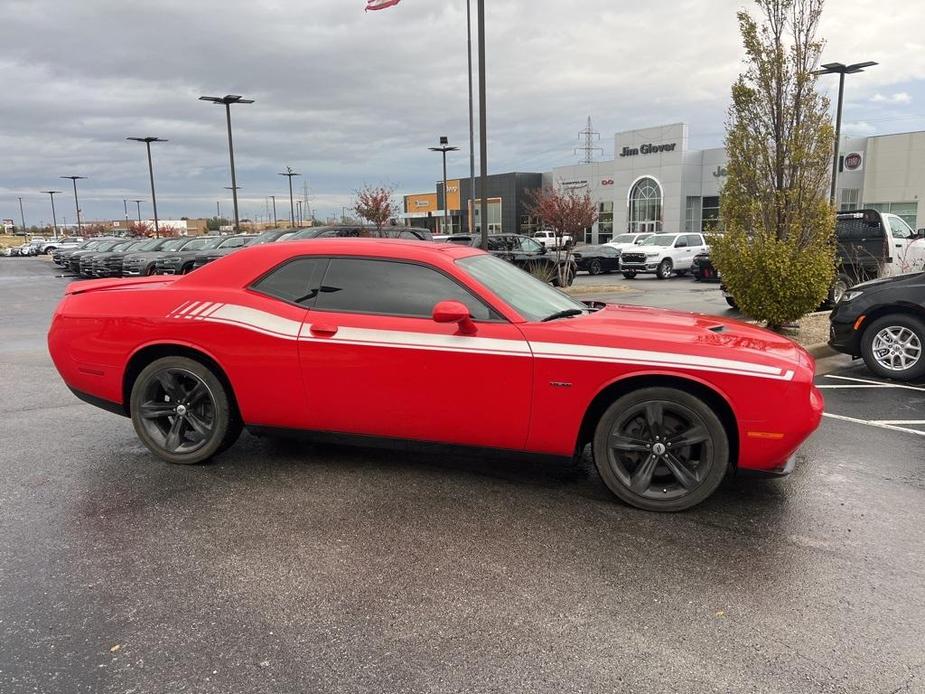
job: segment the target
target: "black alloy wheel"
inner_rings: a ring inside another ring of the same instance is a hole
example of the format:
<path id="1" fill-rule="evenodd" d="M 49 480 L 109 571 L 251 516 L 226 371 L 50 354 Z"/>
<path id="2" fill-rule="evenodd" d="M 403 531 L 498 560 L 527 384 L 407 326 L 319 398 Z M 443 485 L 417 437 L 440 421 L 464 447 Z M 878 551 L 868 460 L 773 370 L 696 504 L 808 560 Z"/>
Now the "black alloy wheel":
<path id="1" fill-rule="evenodd" d="M 209 368 L 194 360 L 184 357 L 166 357 L 154 361 L 141 372 L 133 385 L 130 404 L 132 422 L 139 438 L 155 455 L 171 463 L 192 464 L 202 462 L 233 444 L 240 433 L 241 424 L 223 384 Z"/>
<path id="2" fill-rule="evenodd" d="M 656 277 L 661 280 L 665 280 L 670 278 L 673 270 L 673 262 L 667 258 L 660 262 L 656 270 Z"/>
<path id="3" fill-rule="evenodd" d="M 605 484 L 615 495 L 627 503 L 644 510 L 670 512 L 685 510 L 703 501 L 713 493 L 721 482 L 729 467 L 729 445 L 725 429 L 714 411 L 700 399 L 684 391 L 671 388 L 654 387 L 638 390 L 621 397 L 606 410 L 596 429 L 593 442 L 593 452 L 595 464 Z"/>
<path id="4" fill-rule="evenodd" d="M 589 273 L 592 275 L 598 275 L 602 273 L 602 268 L 600 260 L 595 259 L 590 262 L 589 267 Z"/>

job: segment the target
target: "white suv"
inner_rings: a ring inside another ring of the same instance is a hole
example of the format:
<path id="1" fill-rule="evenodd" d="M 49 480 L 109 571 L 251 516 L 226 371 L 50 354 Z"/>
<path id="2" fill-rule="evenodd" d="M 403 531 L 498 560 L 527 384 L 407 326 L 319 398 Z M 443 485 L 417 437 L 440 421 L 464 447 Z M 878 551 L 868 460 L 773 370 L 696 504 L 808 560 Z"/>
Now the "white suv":
<path id="1" fill-rule="evenodd" d="M 639 273 L 655 273 L 659 279 L 668 279 L 673 273 L 682 274 L 690 271 L 694 257 L 708 248 L 701 233 L 686 234 L 657 234 L 650 237 L 631 250 L 625 251 L 621 254 L 621 271 L 626 279 L 632 279 Z"/>
<path id="2" fill-rule="evenodd" d="M 559 243 L 563 248 L 573 244 L 573 238 L 568 234 L 557 236 L 557 232 L 550 230 L 543 230 L 534 233 L 532 237 L 535 240 L 548 250 L 553 250 L 559 247 Z"/>
<path id="3" fill-rule="evenodd" d="M 654 235 L 653 231 L 643 233 L 625 233 L 617 236 L 605 244 L 616 249 L 622 253 L 628 250 L 632 250 L 646 239 Z"/>

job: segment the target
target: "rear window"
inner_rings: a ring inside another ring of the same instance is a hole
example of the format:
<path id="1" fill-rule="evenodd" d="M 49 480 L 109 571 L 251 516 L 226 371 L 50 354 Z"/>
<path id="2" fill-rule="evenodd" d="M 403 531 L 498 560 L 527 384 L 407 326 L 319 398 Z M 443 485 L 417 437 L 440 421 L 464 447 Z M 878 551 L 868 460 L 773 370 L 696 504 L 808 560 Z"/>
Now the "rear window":
<path id="1" fill-rule="evenodd" d="M 878 216 L 875 220 L 866 221 L 863 217 L 852 217 L 848 218 L 839 218 L 836 223 L 836 236 L 839 241 L 860 241 L 863 239 L 870 239 L 883 238 L 884 234 L 883 227 Z"/>

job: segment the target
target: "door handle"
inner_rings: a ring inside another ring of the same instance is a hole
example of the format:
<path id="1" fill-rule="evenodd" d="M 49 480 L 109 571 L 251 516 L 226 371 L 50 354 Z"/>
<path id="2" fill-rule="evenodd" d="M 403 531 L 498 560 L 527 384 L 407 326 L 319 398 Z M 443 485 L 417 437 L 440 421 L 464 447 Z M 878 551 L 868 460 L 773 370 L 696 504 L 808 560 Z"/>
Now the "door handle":
<path id="1" fill-rule="evenodd" d="M 903 246 L 904 245 L 900 243 L 896 243 L 893 245 L 897 248 L 902 248 Z"/>
<path id="2" fill-rule="evenodd" d="M 321 324 L 312 324 L 310 327 L 310 331 L 313 335 L 320 336 L 332 336 L 336 334 L 338 329 L 336 326 Z"/>

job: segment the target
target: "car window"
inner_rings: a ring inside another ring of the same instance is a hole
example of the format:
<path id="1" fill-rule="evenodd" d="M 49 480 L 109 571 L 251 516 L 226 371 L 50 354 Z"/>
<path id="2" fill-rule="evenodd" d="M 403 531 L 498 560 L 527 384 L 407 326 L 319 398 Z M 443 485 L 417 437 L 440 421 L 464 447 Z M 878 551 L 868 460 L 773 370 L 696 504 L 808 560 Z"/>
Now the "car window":
<path id="1" fill-rule="evenodd" d="M 513 242 L 513 247 L 517 250 L 529 253 L 539 253 L 543 250 L 543 245 L 531 238 L 525 237 L 514 237 Z"/>
<path id="2" fill-rule="evenodd" d="M 910 227 L 899 217 L 891 214 L 888 218 L 891 231 L 894 238 L 905 239 L 913 238 L 914 233 Z"/>
<path id="3" fill-rule="evenodd" d="M 328 262 L 328 258 L 310 257 L 303 257 L 288 262 L 276 268 L 253 284 L 251 288 L 256 291 L 282 300 L 307 306 L 312 305 L 325 268 Z"/>
<path id="4" fill-rule="evenodd" d="M 654 246 L 667 247 L 672 246 L 678 235 L 653 235 L 648 237 L 637 245 L 648 247 L 649 246 Z"/>
<path id="5" fill-rule="evenodd" d="M 489 320 L 493 318 L 490 310 L 465 288 L 435 269 L 417 264 L 394 261 L 354 258 L 333 258 L 328 266 L 314 308 L 321 310 L 430 318 L 434 307 L 439 301 L 456 300 L 467 306 L 472 317 L 477 320 Z"/>
<path id="6" fill-rule="evenodd" d="M 242 236 L 238 237 L 230 237 L 221 242 L 218 246 L 220 248 L 236 248 L 244 246 L 253 237 Z"/>
<path id="7" fill-rule="evenodd" d="M 699 246 L 704 245 L 703 241 L 701 236 L 696 234 L 686 235 L 687 242 L 689 246 Z"/>
<path id="8" fill-rule="evenodd" d="M 193 251 L 214 248 L 223 242 L 223 237 L 217 237 L 215 238 L 196 238 L 183 245 L 179 250 L 188 251 Z"/>
<path id="9" fill-rule="evenodd" d="M 688 236 L 678 236 L 673 247 L 678 248 L 685 248 L 689 246 L 688 241 Z"/>

